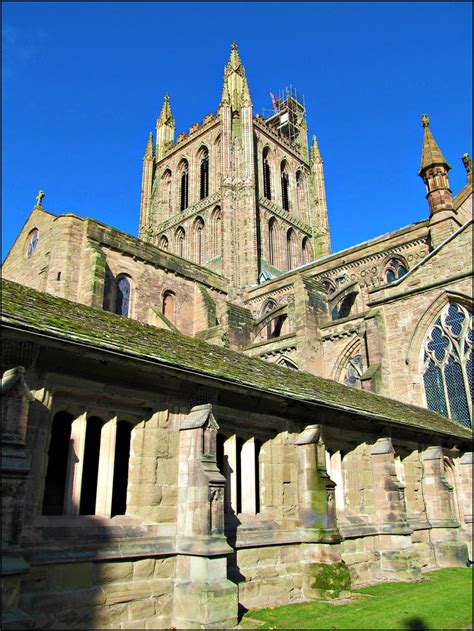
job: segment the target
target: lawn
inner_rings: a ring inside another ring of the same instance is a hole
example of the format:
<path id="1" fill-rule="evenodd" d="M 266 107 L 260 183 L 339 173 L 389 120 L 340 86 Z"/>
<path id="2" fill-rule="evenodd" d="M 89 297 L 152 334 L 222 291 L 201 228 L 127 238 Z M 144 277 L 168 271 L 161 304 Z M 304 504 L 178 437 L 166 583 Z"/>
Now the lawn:
<path id="1" fill-rule="evenodd" d="M 342 604 L 333 604 L 326 602 L 311 602 L 266 609 L 250 610 L 245 614 L 240 624 L 241 628 L 276 629 L 414 629 L 422 630 L 437 629 L 464 629 L 472 624 L 472 570 L 467 568 L 450 568 L 429 573 L 424 576 L 422 581 L 415 583 L 386 583 L 364 588 L 357 589 L 350 603 Z"/>

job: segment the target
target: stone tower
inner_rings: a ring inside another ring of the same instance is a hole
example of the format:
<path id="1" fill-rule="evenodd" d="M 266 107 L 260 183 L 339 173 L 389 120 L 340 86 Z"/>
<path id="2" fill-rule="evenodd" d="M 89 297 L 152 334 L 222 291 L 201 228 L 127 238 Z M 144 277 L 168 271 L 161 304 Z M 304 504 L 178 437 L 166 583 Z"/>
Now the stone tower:
<path id="1" fill-rule="evenodd" d="M 330 253 L 323 164 L 315 139 L 309 156 L 304 104 L 293 89 L 285 89 L 277 98 L 273 97 L 273 114 L 268 118 L 254 114 L 244 67 L 234 42 L 225 68 L 221 100 L 216 115 L 210 114 L 174 139 L 175 122 L 172 115 L 169 97 L 165 97 L 163 107 L 157 122 L 155 152 L 152 139 L 148 141 L 144 158 L 139 236 L 163 249 L 224 275 L 230 282 L 230 289 L 238 293 L 258 283 Z"/>

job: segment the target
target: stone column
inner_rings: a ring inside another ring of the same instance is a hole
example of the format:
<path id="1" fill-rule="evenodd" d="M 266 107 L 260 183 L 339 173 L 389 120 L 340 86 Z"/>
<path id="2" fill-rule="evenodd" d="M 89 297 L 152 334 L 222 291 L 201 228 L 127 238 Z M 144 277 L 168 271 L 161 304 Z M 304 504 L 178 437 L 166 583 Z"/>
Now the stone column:
<path id="1" fill-rule="evenodd" d="M 84 455 L 85 441 L 87 425 L 87 413 L 85 412 L 74 420 L 71 426 L 71 432 L 68 462 L 67 476 L 65 494 L 65 513 L 68 515 L 78 516 L 80 512 L 80 504 Z"/>
<path id="2" fill-rule="evenodd" d="M 99 462 L 95 514 L 111 518 L 115 455 L 117 424 L 117 416 L 103 424 L 101 432 Z"/>
<path id="3" fill-rule="evenodd" d="M 350 580 L 349 571 L 341 557 L 341 537 L 336 525 L 335 498 L 335 484 L 327 474 L 326 465 L 326 451 L 321 436 L 321 427 L 317 425 L 309 425 L 298 437 L 296 441 L 298 468 L 298 495 L 299 519 L 303 544 L 301 549 L 302 585 L 302 593 L 307 598 L 332 598 L 348 594 L 350 589 Z"/>
<path id="4" fill-rule="evenodd" d="M 225 440 L 224 445 L 224 471 L 226 482 L 225 511 L 229 512 L 233 511 L 237 515 L 237 438 L 235 434 Z"/>
<path id="5" fill-rule="evenodd" d="M 232 551 L 224 536 L 224 495 L 225 479 L 218 470 L 216 460 L 216 439 L 218 427 L 212 413 L 212 406 L 208 404 L 193 407 L 189 415 L 182 421 L 180 429 L 178 478 L 178 504 L 176 533 L 177 558 L 174 597 L 174 611 L 173 624 L 178 628 L 221 628 L 234 626 L 237 621 L 237 586 L 227 579 L 227 557 Z"/>
<path id="6" fill-rule="evenodd" d="M 460 524 L 455 517 L 454 506 L 453 489 L 446 478 L 444 470 L 443 454 L 441 446 L 430 446 L 424 450 L 422 457 L 424 470 L 423 474 L 422 485 L 425 501 L 427 518 L 431 526 L 430 539 L 434 552 L 437 567 L 445 567 L 462 565 L 467 561 L 468 553 L 466 544 L 460 541 Z"/>
<path id="7" fill-rule="evenodd" d="M 460 486 L 458 495 L 459 501 L 459 509 L 463 516 L 465 529 L 463 537 L 468 547 L 469 555 L 469 559 L 473 559 L 472 541 L 473 535 L 473 512 L 472 508 L 473 486 L 473 452 L 466 452 L 459 460 L 458 466 L 459 470 L 459 476 Z"/>
<path id="8" fill-rule="evenodd" d="M 256 449 L 254 436 L 243 443 L 241 453 L 241 463 L 240 470 L 245 473 L 241 477 L 241 493 L 242 513 L 255 514 L 257 505 L 256 496 L 256 486 L 255 449 Z"/>
<path id="9" fill-rule="evenodd" d="M 421 572 L 413 547 L 411 538 L 412 530 L 408 524 L 404 491 L 405 487 L 397 476 L 395 462 L 395 454 L 390 437 L 383 437 L 378 439 L 372 447 L 371 454 L 376 520 L 378 535 L 378 549 L 380 553 L 380 566 L 382 577 L 393 580 L 408 580 L 418 578 Z"/>
<path id="10" fill-rule="evenodd" d="M 24 518 L 26 480 L 29 470 L 29 462 L 25 449 L 25 441 L 29 404 L 34 398 L 24 382 L 24 367 L 16 367 L 5 372 L 1 381 L 2 413 L 1 448 L 1 517 L 2 567 L 1 571 L 2 585 L 2 629 L 30 628 L 33 624 L 29 617 L 18 608 L 21 580 L 22 575 L 28 571 L 30 567 L 23 557 L 20 542 Z"/>

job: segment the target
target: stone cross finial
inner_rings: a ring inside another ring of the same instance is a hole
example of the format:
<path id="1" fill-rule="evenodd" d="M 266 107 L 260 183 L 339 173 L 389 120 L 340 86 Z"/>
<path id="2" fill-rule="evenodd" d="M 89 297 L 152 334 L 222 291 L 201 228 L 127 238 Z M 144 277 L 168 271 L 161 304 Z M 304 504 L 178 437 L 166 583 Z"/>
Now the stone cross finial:
<path id="1" fill-rule="evenodd" d="M 429 127 L 430 121 L 429 117 L 425 114 L 423 114 L 421 118 L 421 121 L 422 125 L 424 128 Z"/>
<path id="2" fill-rule="evenodd" d="M 237 43 L 234 41 L 233 43 L 232 41 L 231 48 L 233 51 L 236 50 L 237 50 Z"/>
<path id="3" fill-rule="evenodd" d="M 38 194 L 36 197 L 36 205 L 40 207 L 42 206 L 42 199 L 43 199 L 45 194 L 44 193 L 42 190 L 39 190 Z"/>
<path id="4" fill-rule="evenodd" d="M 468 153 L 464 153 L 462 157 L 462 160 L 468 175 L 472 173 L 472 161 Z"/>

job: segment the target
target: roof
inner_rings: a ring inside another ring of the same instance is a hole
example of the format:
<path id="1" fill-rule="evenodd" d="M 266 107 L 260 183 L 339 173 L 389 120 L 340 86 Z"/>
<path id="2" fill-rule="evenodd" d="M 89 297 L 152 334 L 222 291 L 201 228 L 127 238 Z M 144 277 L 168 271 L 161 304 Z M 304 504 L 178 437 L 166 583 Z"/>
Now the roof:
<path id="1" fill-rule="evenodd" d="M 61 341 L 76 343 L 95 349 L 119 353 L 124 356 L 154 363 L 158 365 L 183 369 L 192 373 L 300 401 L 327 406 L 390 423 L 467 439 L 471 438 L 471 432 L 451 420 L 425 409 L 345 386 L 334 381 L 273 365 L 203 341 L 165 330 L 95 308 L 76 303 L 28 288 L 10 281 L 2 280 L 2 295 L 1 318 L 3 325 L 22 331 L 46 335 Z"/>
<path id="2" fill-rule="evenodd" d="M 433 136 L 429 128 L 429 119 L 425 115 L 422 121 L 424 129 L 424 134 L 422 150 L 421 164 L 419 173 L 429 166 L 438 165 L 445 165 L 448 169 L 450 168 L 447 162 Z"/>

